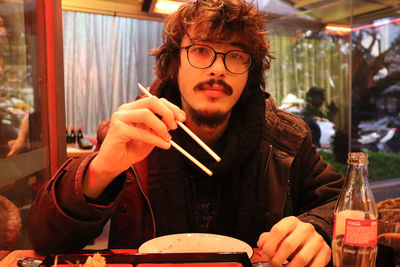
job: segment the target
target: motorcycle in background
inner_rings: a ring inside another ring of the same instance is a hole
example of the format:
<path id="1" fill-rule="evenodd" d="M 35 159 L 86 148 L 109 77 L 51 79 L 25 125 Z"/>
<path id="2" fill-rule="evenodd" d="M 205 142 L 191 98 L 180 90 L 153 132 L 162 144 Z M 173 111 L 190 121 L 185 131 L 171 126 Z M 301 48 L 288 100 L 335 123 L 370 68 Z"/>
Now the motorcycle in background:
<path id="1" fill-rule="evenodd" d="M 364 151 L 371 151 L 378 152 L 378 151 L 390 153 L 400 153 L 400 130 L 394 127 L 389 129 L 384 133 L 373 132 L 367 133 L 363 135 L 360 135 L 359 141 L 361 145 L 361 149 Z"/>

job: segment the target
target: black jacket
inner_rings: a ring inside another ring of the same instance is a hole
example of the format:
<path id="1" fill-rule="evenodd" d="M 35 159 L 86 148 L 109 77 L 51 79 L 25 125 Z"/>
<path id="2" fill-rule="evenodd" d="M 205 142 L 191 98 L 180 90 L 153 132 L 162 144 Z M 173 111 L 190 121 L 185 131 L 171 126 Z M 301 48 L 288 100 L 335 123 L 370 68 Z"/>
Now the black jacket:
<path id="1" fill-rule="evenodd" d="M 157 236 L 154 217 L 148 195 L 147 171 L 147 160 L 138 163 L 114 180 L 107 189 L 102 202 L 90 204 L 82 193 L 82 174 L 96 153 L 86 158 L 69 159 L 43 188 L 32 205 L 29 221 L 30 236 L 34 249 L 42 253 L 77 250 L 82 248 L 101 233 L 105 223 L 111 217 L 109 248 L 137 248 L 142 242 Z M 276 108 L 272 96 L 267 96 L 266 103 L 265 126 L 255 166 L 259 179 L 258 191 L 253 193 L 258 194 L 265 224 L 262 229 L 255 229 L 260 232 L 267 231 L 283 217 L 293 215 L 305 222 L 311 223 L 330 245 L 333 226 L 333 209 L 345 179 L 323 161 L 312 143 L 310 131 L 303 120 L 294 115 Z M 108 129 L 106 123 L 106 127 L 102 127 L 103 134 Z"/>

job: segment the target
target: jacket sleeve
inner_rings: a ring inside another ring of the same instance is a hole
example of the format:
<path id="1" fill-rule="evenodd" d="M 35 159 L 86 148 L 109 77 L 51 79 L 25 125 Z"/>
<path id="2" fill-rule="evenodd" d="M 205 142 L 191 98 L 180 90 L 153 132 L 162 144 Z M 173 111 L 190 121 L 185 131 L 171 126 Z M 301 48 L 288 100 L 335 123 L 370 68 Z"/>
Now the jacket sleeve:
<path id="1" fill-rule="evenodd" d="M 344 182 L 344 177 L 335 171 L 330 165 L 323 161 L 316 148 L 312 143 L 311 135 L 309 132 L 305 138 L 297 156 L 294 161 L 291 177 L 291 191 L 293 208 L 293 212 L 300 220 L 313 224 L 316 229 L 323 237 L 329 245 L 331 245 L 334 214 L 334 208 Z"/>
<path id="2" fill-rule="evenodd" d="M 103 228 L 108 219 L 116 208 L 117 204 L 125 183 L 125 175 L 121 174 L 108 186 L 101 197 L 101 201 L 89 202 L 82 192 L 82 178 L 85 170 L 91 161 L 97 154 L 95 153 L 85 158 L 71 159 L 66 161 L 49 181 L 42 187 L 35 199 L 30 210 L 28 226 L 30 238 L 34 249 L 39 253 L 44 254 L 76 251 L 81 249 L 101 234 Z"/>

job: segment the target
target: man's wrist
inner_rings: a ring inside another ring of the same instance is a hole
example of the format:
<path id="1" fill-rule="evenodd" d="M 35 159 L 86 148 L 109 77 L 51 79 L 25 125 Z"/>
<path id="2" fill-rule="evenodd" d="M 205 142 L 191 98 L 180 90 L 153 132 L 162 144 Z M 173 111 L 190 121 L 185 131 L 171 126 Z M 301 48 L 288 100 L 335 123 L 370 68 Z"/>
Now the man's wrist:
<path id="1" fill-rule="evenodd" d="M 90 163 L 86 169 L 83 175 L 82 184 L 82 188 L 84 195 L 92 199 L 97 199 L 102 193 L 105 189 L 118 175 L 117 173 L 111 172 L 104 170 L 103 166 L 98 161 L 98 154 Z"/>

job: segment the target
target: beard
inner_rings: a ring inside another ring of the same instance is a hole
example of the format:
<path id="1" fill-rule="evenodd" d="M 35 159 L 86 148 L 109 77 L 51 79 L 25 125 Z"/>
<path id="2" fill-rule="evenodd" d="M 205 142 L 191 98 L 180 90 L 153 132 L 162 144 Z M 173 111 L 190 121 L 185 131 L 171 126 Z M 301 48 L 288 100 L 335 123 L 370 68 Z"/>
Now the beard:
<path id="1" fill-rule="evenodd" d="M 230 114 L 230 110 L 229 112 L 218 111 L 202 110 L 196 110 L 192 107 L 188 105 L 188 114 L 191 118 L 193 122 L 199 126 L 206 126 L 210 128 L 214 128 L 220 125 L 225 122 L 228 118 Z"/>
<path id="2" fill-rule="evenodd" d="M 188 104 L 188 101 L 186 101 L 188 108 L 188 113 L 191 118 L 193 122 L 199 126 L 206 126 L 211 128 L 215 128 L 225 122 L 229 117 L 231 111 L 221 111 L 215 110 L 217 111 L 203 110 L 197 110 Z M 225 89 L 225 93 L 229 96 L 233 94 L 233 90 L 231 86 L 222 80 L 210 79 L 210 80 L 203 82 L 198 83 L 194 88 L 194 91 L 202 91 L 204 86 L 213 86 L 213 84 L 217 84 L 221 86 Z"/>

